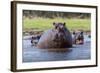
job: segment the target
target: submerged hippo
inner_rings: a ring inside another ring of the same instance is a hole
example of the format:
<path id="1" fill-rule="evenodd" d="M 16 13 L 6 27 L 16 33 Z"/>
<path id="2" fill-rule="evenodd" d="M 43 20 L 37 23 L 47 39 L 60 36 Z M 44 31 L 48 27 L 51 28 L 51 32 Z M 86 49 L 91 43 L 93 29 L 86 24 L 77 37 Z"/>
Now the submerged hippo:
<path id="1" fill-rule="evenodd" d="M 65 23 L 56 23 L 54 22 L 53 24 L 54 28 L 52 29 L 48 29 L 50 30 L 45 31 L 39 40 L 39 42 L 37 44 L 37 48 L 45 48 L 43 49 L 48 48 L 65 48 L 72 47 L 72 38 L 71 34 L 67 28 L 66 29 Z"/>
<path id="2" fill-rule="evenodd" d="M 79 31 L 75 32 L 74 30 L 73 35 L 74 35 L 73 39 L 73 43 L 76 44 L 84 44 L 84 36 L 83 31 Z"/>

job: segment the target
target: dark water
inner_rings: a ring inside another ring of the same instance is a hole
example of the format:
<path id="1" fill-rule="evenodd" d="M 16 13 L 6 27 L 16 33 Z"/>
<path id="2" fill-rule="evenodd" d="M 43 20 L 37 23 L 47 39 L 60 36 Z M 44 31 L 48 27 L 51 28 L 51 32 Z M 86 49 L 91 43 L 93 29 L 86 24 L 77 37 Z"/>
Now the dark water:
<path id="1" fill-rule="evenodd" d="M 91 41 L 89 40 L 91 39 L 86 36 L 85 37 L 85 43 L 82 45 L 73 45 L 73 47 L 71 48 L 65 48 L 53 49 L 55 48 L 51 49 L 40 49 L 36 48 L 33 46 L 31 44 L 29 39 L 23 39 L 23 62 L 32 62 L 47 61 L 53 61 L 68 60 L 81 60 L 90 59 L 91 57 L 90 52 L 91 54 L 90 50 L 91 52 L 90 43 Z"/>

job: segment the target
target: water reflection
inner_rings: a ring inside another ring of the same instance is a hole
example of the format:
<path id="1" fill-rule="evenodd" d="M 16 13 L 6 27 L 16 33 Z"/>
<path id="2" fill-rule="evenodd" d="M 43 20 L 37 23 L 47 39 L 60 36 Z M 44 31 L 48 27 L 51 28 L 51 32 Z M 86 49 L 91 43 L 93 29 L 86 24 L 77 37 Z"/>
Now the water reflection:
<path id="1" fill-rule="evenodd" d="M 23 39 L 23 62 L 33 62 L 48 61 L 53 61 L 68 60 L 77 60 L 86 59 L 90 59 L 90 37 L 89 39 L 86 35 L 85 37 L 85 41 L 84 45 L 73 45 L 73 47 L 71 48 L 62 48 L 54 49 L 56 48 L 46 49 L 39 49 L 31 45 L 29 38 L 28 40 Z"/>

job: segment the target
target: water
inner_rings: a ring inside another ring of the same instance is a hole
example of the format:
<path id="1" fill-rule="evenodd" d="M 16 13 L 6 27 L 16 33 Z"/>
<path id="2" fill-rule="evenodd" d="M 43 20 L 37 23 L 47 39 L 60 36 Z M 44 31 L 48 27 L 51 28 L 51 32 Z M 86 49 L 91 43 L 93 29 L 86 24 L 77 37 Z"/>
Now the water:
<path id="1" fill-rule="evenodd" d="M 73 47 L 71 48 L 63 48 L 53 49 L 55 48 L 51 49 L 41 49 L 35 48 L 35 47 L 31 45 L 30 40 L 31 39 L 23 39 L 23 62 L 33 62 L 48 61 L 53 61 L 68 60 L 81 60 L 90 59 L 91 57 L 90 52 L 91 54 L 90 50 L 91 52 L 90 44 L 91 40 L 90 42 L 90 37 L 89 39 L 86 35 L 85 38 L 85 43 L 82 45 L 73 45 Z"/>

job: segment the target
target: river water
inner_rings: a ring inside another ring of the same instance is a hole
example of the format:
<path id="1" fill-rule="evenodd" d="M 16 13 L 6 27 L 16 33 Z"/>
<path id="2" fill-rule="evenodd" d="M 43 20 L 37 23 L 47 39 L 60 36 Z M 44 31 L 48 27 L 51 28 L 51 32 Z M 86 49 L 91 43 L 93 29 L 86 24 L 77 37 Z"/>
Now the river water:
<path id="1" fill-rule="evenodd" d="M 62 48 L 54 49 L 56 48 L 50 49 L 39 49 L 34 47 L 36 46 L 32 46 L 30 42 L 30 39 L 23 39 L 23 48 L 22 51 L 23 49 L 22 54 L 23 62 L 25 63 L 30 62 L 34 62 L 49 61 L 56 61 L 71 60 L 84 60 L 92 58 L 91 57 L 91 40 L 92 39 L 88 38 L 89 37 L 85 35 L 85 37 L 84 44 L 82 45 L 73 45 L 73 47 L 71 48 Z"/>

